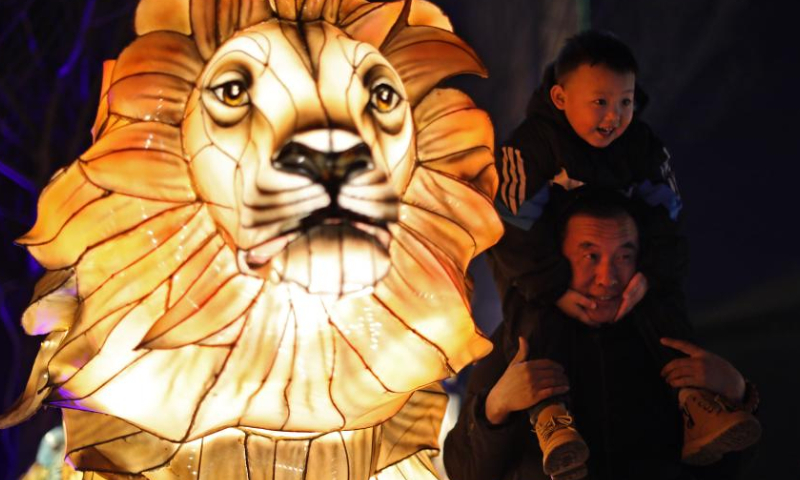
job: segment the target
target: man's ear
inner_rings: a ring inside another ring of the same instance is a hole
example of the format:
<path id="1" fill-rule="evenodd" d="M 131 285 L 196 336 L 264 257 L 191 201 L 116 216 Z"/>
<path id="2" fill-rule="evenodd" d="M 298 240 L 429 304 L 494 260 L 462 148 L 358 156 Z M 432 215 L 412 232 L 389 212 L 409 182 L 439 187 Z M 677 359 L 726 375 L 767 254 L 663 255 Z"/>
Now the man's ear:
<path id="1" fill-rule="evenodd" d="M 564 90 L 562 86 L 556 83 L 550 90 L 550 96 L 553 103 L 559 110 L 564 110 L 565 108 L 566 95 Z"/>

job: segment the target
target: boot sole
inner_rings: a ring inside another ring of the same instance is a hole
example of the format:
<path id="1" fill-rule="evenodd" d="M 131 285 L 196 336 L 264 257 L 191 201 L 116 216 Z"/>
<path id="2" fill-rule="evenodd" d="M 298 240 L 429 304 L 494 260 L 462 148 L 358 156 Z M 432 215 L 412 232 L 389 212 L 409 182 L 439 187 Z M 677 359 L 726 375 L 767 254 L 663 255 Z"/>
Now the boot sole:
<path id="1" fill-rule="evenodd" d="M 761 425 L 754 416 L 745 421 L 735 424 L 715 437 L 711 435 L 697 440 L 691 444 L 684 446 L 683 463 L 699 466 L 709 465 L 721 459 L 724 454 L 733 451 L 739 451 L 749 447 L 757 442 L 761 435 Z"/>
<path id="2" fill-rule="evenodd" d="M 553 480 L 579 480 L 583 479 L 588 475 L 588 471 L 585 465 L 582 465 L 577 468 L 560 474 L 554 475 L 550 478 Z"/>
<path id="3" fill-rule="evenodd" d="M 543 470 L 546 475 L 556 475 L 561 480 L 561 476 L 579 468 L 585 464 L 589 457 L 589 451 L 587 445 L 581 441 L 570 441 L 556 446 L 550 450 L 543 463 Z M 576 478 L 584 478 L 582 477 L 564 477 L 569 479 Z"/>

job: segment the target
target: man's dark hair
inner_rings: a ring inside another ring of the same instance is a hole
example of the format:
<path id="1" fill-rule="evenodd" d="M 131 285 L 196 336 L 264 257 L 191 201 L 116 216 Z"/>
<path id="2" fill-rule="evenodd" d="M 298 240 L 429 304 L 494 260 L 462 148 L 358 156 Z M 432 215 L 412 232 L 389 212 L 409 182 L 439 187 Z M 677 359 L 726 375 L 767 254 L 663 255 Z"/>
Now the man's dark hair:
<path id="1" fill-rule="evenodd" d="M 602 219 L 614 219 L 626 216 L 631 217 L 638 228 L 637 212 L 635 207 L 630 199 L 618 191 L 602 188 L 585 186 L 565 193 L 565 200 L 559 213 L 557 222 L 559 239 L 559 244 L 563 243 L 565 237 L 567 224 L 569 219 L 579 214 Z"/>
<path id="2" fill-rule="evenodd" d="M 586 30 L 569 38 L 559 53 L 554 63 L 556 83 L 563 83 L 568 75 L 577 69 L 580 65 L 587 64 L 592 66 L 600 64 L 619 74 L 631 73 L 638 74 L 638 65 L 630 48 L 610 32 L 594 30 Z"/>

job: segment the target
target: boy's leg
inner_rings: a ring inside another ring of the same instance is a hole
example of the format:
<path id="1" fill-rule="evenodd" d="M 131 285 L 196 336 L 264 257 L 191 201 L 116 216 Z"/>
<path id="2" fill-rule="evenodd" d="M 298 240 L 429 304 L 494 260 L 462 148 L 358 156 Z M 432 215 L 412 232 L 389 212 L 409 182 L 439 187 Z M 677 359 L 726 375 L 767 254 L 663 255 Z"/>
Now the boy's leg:
<path id="1" fill-rule="evenodd" d="M 589 449 L 576 427 L 574 419 L 568 408 L 570 403 L 569 395 L 565 394 L 548 398 L 529 409 L 529 418 L 543 454 L 543 471 L 554 478 L 579 479 L 585 476 L 585 463 L 589 455 Z M 511 332 L 510 339 L 522 336 L 528 340 L 529 348 L 529 360 L 542 359 L 550 359 L 562 365 L 569 372 L 571 361 L 569 357 L 574 339 L 574 325 L 565 319 L 555 310 L 547 313 L 541 311 L 536 315 L 530 315 Z"/>

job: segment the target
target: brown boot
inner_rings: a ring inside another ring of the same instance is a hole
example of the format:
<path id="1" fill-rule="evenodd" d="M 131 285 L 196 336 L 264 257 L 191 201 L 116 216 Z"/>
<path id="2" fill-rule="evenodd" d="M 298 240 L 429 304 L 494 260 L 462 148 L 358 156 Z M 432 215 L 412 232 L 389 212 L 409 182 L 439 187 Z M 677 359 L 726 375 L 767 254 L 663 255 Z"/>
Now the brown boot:
<path id="1" fill-rule="evenodd" d="M 761 433 L 761 426 L 758 420 L 750 413 L 737 409 L 721 396 L 705 390 L 685 388 L 679 391 L 679 401 L 684 417 L 684 443 L 682 453 L 682 462 L 693 465 L 708 465 L 720 460 L 723 455 L 729 452 L 742 450 L 757 442 Z"/>
<path id="2" fill-rule="evenodd" d="M 579 480 L 585 478 L 588 474 L 588 470 L 584 463 L 578 467 L 572 470 L 569 470 L 563 473 L 551 476 L 551 480 Z"/>
<path id="3" fill-rule="evenodd" d="M 589 457 L 588 447 L 580 434 L 573 425 L 573 418 L 561 402 L 545 407 L 538 415 L 535 421 L 534 430 L 537 435 L 540 447 L 543 453 L 543 472 L 556 478 L 560 475 L 569 474 L 563 478 L 576 480 L 586 475 L 577 476 L 573 475 L 573 470 L 577 473 Z"/>

